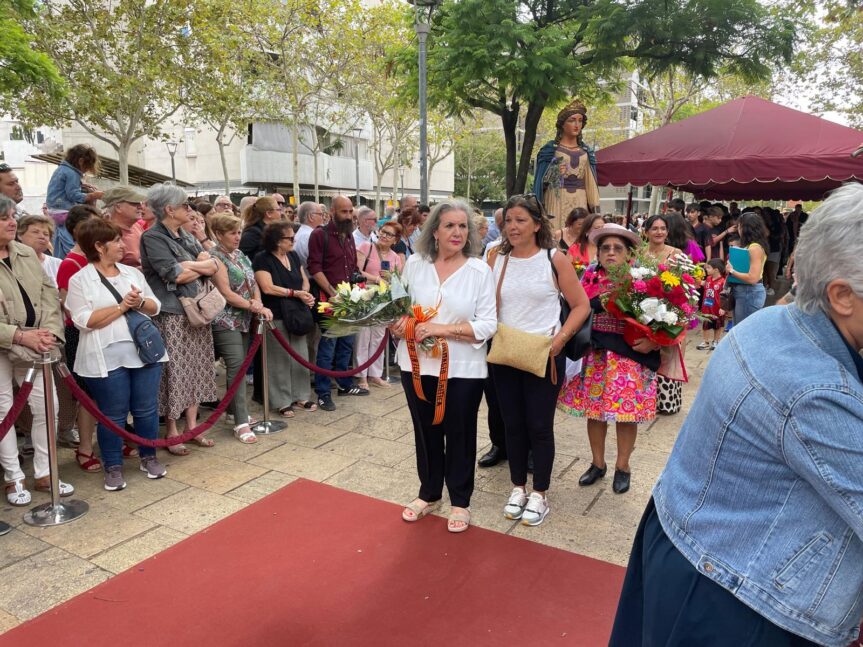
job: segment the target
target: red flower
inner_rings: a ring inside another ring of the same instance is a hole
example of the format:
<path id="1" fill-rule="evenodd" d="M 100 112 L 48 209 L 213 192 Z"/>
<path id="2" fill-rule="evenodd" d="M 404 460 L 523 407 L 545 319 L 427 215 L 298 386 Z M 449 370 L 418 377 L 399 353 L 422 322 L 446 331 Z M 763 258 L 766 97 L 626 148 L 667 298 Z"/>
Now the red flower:
<path id="1" fill-rule="evenodd" d="M 682 286 L 674 286 L 667 296 L 669 301 L 674 305 L 681 308 L 684 304 L 688 303 L 688 299 L 685 291 Z"/>
<path id="2" fill-rule="evenodd" d="M 695 283 L 694 278 L 687 274 L 683 274 L 682 277 L 683 282 L 690 284 L 694 284 Z"/>
<path id="3" fill-rule="evenodd" d="M 663 297 L 665 293 L 663 285 L 661 279 L 657 276 L 656 276 L 647 281 L 646 292 L 649 296 L 659 298 Z"/>

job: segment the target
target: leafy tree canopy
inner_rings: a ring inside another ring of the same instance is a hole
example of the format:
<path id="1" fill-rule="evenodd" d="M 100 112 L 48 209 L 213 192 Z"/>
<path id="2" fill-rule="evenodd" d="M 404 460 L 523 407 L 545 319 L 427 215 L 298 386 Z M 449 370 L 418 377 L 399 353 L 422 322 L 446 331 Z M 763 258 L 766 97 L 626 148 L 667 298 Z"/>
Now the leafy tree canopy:
<path id="1" fill-rule="evenodd" d="M 45 53 L 33 48 L 35 38 L 24 29 L 22 21 L 36 17 L 33 0 L 0 0 L 0 77 L 0 95 L 8 100 L 32 85 L 40 85 L 53 96 L 57 96 L 62 89 L 62 82 L 55 65 Z"/>

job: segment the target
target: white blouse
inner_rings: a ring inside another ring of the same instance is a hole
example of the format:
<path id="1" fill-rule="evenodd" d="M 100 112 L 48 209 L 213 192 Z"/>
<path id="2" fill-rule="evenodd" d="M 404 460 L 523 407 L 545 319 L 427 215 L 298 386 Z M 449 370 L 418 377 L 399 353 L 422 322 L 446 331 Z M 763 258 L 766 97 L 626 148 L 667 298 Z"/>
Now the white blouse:
<path id="1" fill-rule="evenodd" d="M 110 371 L 120 367 L 137 368 L 144 366 L 138 355 L 125 317 L 120 317 L 100 329 L 88 329 L 87 324 L 94 311 L 105 307 L 118 305 L 117 300 L 102 283 L 94 265 L 89 264 L 71 277 L 65 304 L 75 325 L 80 331 L 80 339 L 73 371 L 82 377 L 101 378 L 107 377 Z M 158 315 L 161 305 L 139 269 L 118 263 L 119 275 L 107 279 L 122 297 L 135 285 L 144 297 L 156 303 Z M 165 362 L 169 359 L 166 352 L 159 362 Z"/>
<path id="2" fill-rule="evenodd" d="M 448 338 L 449 358 L 449 368 L 448 377 L 485 379 L 487 370 L 485 341 L 494 335 L 497 325 L 495 290 L 492 273 L 488 265 L 476 258 L 469 258 L 466 263 L 441 284 L 433 264 L 417 253 L 408 258 L 402 276 L 406 283 L 413 303 L 425 307 L 438 307 L 438 313 L 431 323 L 449 324 L 463 322 L 468 322 L 478 343 L 473 344 Z M 439 376 L 441 371 L 440 357 L 432 357 L 419 349 L 420 373 L 424 375 Z M 401 371 L 411 372 L 411 365 L 405 341 L 401 340 L 398 347 L 398 361 Z"/>
<path id="3" fill-rule="evenodd" d="M 500 322 L 525 332 L 542 335 L 553 336 L 560 330 L 560 307 L 559 294 L 549 256 L 549 250 L 541 249 L 529 258 L 510 257 L 501 287 L 501 305 L 499 315 Z M 493 272 L 496 288 L 507 256 L 497 255 Z M 553 248 L 550 252 L 552 259 L 558 251 Z"/>

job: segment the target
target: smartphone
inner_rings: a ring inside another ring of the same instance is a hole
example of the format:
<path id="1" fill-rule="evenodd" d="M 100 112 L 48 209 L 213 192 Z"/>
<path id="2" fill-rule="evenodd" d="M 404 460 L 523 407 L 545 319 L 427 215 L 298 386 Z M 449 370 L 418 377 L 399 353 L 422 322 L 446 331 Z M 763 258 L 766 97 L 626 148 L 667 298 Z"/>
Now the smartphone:
<path id="1" fill-rule="evenodd" d="M 381 263 L 381 270 L 384 271 L 389 271 L 390 269 L 390 261 L 386 260 L 382 260 Z"/>

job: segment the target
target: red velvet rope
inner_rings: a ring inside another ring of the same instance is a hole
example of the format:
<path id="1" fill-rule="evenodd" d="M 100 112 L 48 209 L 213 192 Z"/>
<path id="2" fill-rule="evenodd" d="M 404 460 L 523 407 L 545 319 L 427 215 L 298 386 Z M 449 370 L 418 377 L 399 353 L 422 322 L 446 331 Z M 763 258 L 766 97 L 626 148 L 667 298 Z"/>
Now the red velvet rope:
<path id="1" fill-rule="evenodd" d="M 389 339 L 389 331 L 386 332 L 381 344 L 368 361 L 353 370 L 339 371 L 334 371 L 321 368 L 309 362 L 293 349 L 278 329 L 274 328 L 270 330 L 275 338 L 292 358 L 300 364 L 311 371 L 333 378 L 340 378 L 351 377 L 369 368 L 380 356 L 383 352 Z"/>
<path id="2" fill-rule="evenodd" d="M 132 433 L 117 425 L 103 414 L 89 396 L 82 390 L 68 371 L 64 371 L 63 380 L 76 400 L 101 423 L 106 426 L 109 430 L 125 439 L 147 447 L 162 448 L 179 445 L 192 439 L 206 432 L 215 424 L 226 409 L 238 389 L 245 381 L 245 374 L 262 342 L 262 334 L 255 334 L 247 355 L 245 359 L 219 405 L 204 422 L 178 436 L 169 438 L 148 439 Z"/>
<path id="3" fill-rule="evenodd" d="M 30 381 L 25 381 L 20 387 L 16 397 L 13 401 L 13 405 L 0 423 L 0 442 L 4 439 L 23 409 L 33 388 L 33 383 Z"/>

